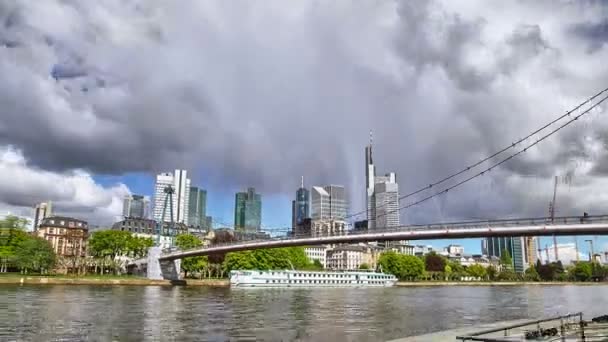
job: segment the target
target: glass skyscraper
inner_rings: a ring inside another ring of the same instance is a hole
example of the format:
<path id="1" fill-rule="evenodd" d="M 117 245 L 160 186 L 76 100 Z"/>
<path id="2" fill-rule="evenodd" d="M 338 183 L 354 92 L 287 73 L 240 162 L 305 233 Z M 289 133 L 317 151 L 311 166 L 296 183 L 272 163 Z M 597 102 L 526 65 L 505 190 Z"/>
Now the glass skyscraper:
<path id="1" fill-rule="evenodd" d="M 513 262 L 513 269 L 515 272 L 522 273 L 529 267 L 530 263 L 526 254 L 526 246 L 523 237 L 493 237 L 491 238 L 486 238 L 485 248 L 487 249 L 488 256 L 501 257 L 504 250 L 508 251 Z"/>
<path id="2" fill-rule="evenodd" d="M 123 205 L 123 217 L 142 218 L 148 218 L 149 212 L 150 201 L 148 196 L 135 195 L 128 195 L 124 198 Z"/>
<path id="3" fill-rule="evenodd" d="M 189 200 L 189 214 L 188 225 L 201 228 L 207 228 L 206 211 L 206 200 L 207 194 L 206 190 L 195 187 L 190 187 Z"/>
<path id="4" fill-rule="evenodd" d="M 240 192 L 235 194 L 235 203 L 234 226 L 235 230 L 250 232 L 258 232 L 261 228 L 261 213 L 262 203 L 260 194 L 256 194 L 254 188 L 248 188 L 246 192 Z"/>

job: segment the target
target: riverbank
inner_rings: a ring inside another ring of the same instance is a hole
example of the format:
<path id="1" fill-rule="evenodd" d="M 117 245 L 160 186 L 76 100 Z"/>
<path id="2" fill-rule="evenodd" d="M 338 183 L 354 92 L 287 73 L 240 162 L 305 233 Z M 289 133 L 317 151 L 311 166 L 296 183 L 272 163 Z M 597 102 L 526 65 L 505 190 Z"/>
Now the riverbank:
<path id="1" fill-rule="evenodd" d="M 567 281 L 561 282 L 557 281 L 551 282 L 540 282 L 510 281 L 500 281 L 502 282 L 493 281 L 465 282 L 467 281 L 453 282 L 444 281 L 446 282 L 437 281 L 431 282 L 427 281 L 415 282 L 405 282 L 399 281 L 394 285 L 400 287 L 418 287 L 441 286 L 557 286 L 572 285 L 583 286 L 604 285 L 608 285 L 608 282 L 575 282 Z"/>
<path id="2" fill-rule="evenodd" d="M 110 277 L 112 276 L 96 277 L 89 276 L 81 277 L 53 276 L 25 276 L 11 275 L 9 276 L 0 276 L 0 285 L 16 284 L 23 285 L 101 285 L 99 286 L 112 285 L 141 286 L 172 286 L 176 285 L 195 286 L 228 287 L 230 282 L 226 279 L 204 279 L 200 280 L 192 279 L 188 279 L 181 281 L 159 280 L 152 280 L 144 278 L 134 277 Z"/>

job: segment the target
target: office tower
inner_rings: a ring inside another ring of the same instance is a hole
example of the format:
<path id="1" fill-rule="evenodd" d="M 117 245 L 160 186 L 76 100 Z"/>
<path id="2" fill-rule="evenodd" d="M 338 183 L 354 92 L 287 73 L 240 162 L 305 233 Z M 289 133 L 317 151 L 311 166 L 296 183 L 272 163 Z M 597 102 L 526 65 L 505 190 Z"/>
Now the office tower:
<path id="1" fill-rule="evenodd" d="M 162 216 L 165 199 L 167 195 L 163 190 L 168 186 L 172 186 L 174 191 L 173 196 L 173 222 L 188 224 L 189 197 L 190 179 L 187 178 L 187 171 L 176 169 L 174 174 L 170 173 L 166 173 L 158 174 L 156 178 L 154 201 L 154 219 L 160 221 Z M 166 213 L 164 219 L 167 223 L 169 220 L 169 205 L 167 205 Z"/>
<path id="2" fill-rule="evenodd" d="M 322 187 L 317 186 L 313 186 L 311 192 L 311 217 L 313 220 L 326 219 L 330 219 L 330 197 L 326 190 Z"/>
<path id="3" fill-rule="evenodd" d="M 535 237 L 527 236 L 529 237 L 524 237 L 525 251 L 526 258 L 525 262 L 529 265 L 535 265 L 537 260 L 537 258 L 536 237 Z"/>
<path id="4" fill-rule="evenodd" d="M 526 244 L 523 237 L 493 237 L 489 238 L 486 238 L 486 243 L 488 255 L 500 258 L 504 250 L 508 251 L 513 263 L 513 270 L 519 273 L 523 273 L 531 264 L 528 260 L 526 248 Z"/>
<path id="5" fill-rule="evenodd" d="M 52 204 L 49 200 L 48 202 L 43 202 L 36 205 L 33 226 L 33 231 L 37 230 L 40 225 L 45 218 L 48 217 L 52 216 Z"/>
<path id="6" fill-rule="evenodd" d="M 140 195 L 128 195 L 124 197 L 123 206 L 123 217 L 140 218 L 148 218 L 150 201 L 149 197 Z"/>
<path id="7" fill-rule="evenodd" d="M 211 216 L 206 216 L 205 220 L 206 224 L 206 226 L 205 224 L 206 229 L 212 230 L 213 228 L 213 220 Z"/>
<path id="8" fill-rule="evenodd" d="M 325 191 L 329 194 L 329 213 L 330 219 L 339 220 L 345 220 L 347 213 L 347 202 L 345 190 L 344 186 L 338 185 L 329 185 L 324 187 Z"/>
<path id="9" fill-rule="evenodd" d="M 381 228 L 385 228 L 396 227 L 400 225 L 399 204 L 399 190 L 398 185 L 396 182 L 396 178 L 395 173 L 390 173 L 383 177 L 376 177 L 376 183 L 374 189 L 374 203 L 376 207 L 375 212 L 376 215 L 375 222 L 376 227 Z"/>
<path id="10" fill-rule="evenodd" d="M 235 230 L 250 232 L 259 232 L 261 228 L 261 213 L 262 203 L 260 194 L 256 194 L 254 188 L 248 188 L 246 192 L 240 192 L 235 194 L 235 222 L 234 226 Z"/>
<path id="11" fill-rule="evenodd" d="M 208 228 L 206 225 L 206 204 L 207 194 L 206 190 L 195 187 L 190 187 L 189 194 L 188 225 L 195 227 L 204 228 Z"/>
<path id="12" fill-rule="evenodd" d="M 376 176 L 375 175 L 376 170 L 373 163 L 372 152 L 372 134 L 370 130 L 370 143 L 365 149 L 365 159 L 366 164 L 365 168 L 366 176 L 366 193 L 367 215 L 368 229 L 372 229 L 376 226 L 375 222 L 376 218 L 376 209 L 374 193 L 375 181 Z"/>
<path id="13" fill-rule="evenodd" d="M 299 224 L 303 222 L 303 220 L 310 217 L 310 195 L 308 190 L 304 188 L 304 181 L 302 176 L 301 187 L 296 191 L 295 210 L 295 223 Z"/>

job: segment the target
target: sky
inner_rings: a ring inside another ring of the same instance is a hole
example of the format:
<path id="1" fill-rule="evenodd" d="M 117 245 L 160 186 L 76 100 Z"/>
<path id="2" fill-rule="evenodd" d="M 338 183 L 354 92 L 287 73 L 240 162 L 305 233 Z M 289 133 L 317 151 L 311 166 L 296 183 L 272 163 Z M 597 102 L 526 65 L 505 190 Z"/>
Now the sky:
<path id="1" fill-rule="evenodd" d="M 364 149 L 372 129 L 374 138 L 374 159 L 380 174 L 396 171 L 401 193 L 411 192 L 470 165 L 524 136 L 608 86 L 608 2 L 597 0 L 569 1 L 382 1 L 267 1 L 262 2 L 216 1 L 105 0 L 89 3 L 74 0 L 0 1 L 0 212 L 31 216 L 35 203 L 52 199 L 57 210 L 101 226 L 111 224 L 122 210 L 122 198 L 129 193 L 151 194 L 155 174 L 181 168 L 189 170 L 193 183 L 209 190 L 209 214 L 231 224 L 234 193 L 252 185 L 263 195 L 263 226 L 280 227 L 290 226 L 290 201 L 303 175 L 307 185 L 344 184 L 349 194 L 351 213 L 365 208 Z M 602 214 L 608 199 L 608 165 L 606 105 L 601 105 L 567 128 L 474 181 L 401 213 L 403 224 L 487 218 L 546 216 L 553 186 L 553 176 L 559 176 L 557 215 Z M 429 191 L 402 201 L 402 206 L 426 196 Z M 497 156 L 479 167 L 486 167 L 501 159 Z M 478 250 L 480 241 L 463 242 Z M 541 138 L 537 134 L 524 143 Z"/>

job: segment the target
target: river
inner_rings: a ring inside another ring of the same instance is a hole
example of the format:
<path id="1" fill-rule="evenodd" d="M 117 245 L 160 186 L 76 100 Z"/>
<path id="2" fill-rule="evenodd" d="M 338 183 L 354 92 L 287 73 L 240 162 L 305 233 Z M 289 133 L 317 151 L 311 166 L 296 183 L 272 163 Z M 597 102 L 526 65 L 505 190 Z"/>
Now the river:
<path id="1" fill-rule="evenodd" d="M 241 289 L 193 287 L 115 286 L 0 286 L 0 341 L 224 341 L 229 340 L 300 341 L 380 341 L 460 327 L 511 319 L 532 318 L 584 310 L 586 318 L 608 313 L 608 286 L 465 286 L 349 289 Z"/>

